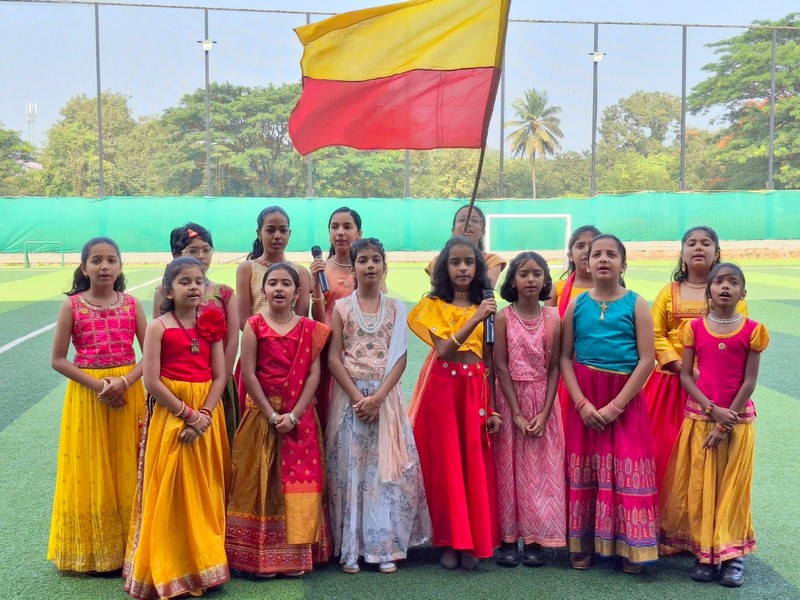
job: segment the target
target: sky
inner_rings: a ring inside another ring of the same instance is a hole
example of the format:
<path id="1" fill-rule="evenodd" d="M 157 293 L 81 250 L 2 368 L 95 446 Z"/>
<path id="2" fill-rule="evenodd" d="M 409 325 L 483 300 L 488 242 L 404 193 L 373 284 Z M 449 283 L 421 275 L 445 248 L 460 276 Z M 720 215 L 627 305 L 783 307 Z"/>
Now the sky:
<path id="1" fill-rule="evenodd" d="M 532 24 L 512 21 L 517 19 L 745 25 L 755 20 L 777 20 L 800 8 L 796 0 L 765 0 L 757 3 L 726 0 L 672 0 L 668 2 L 562 0 L 558 2 L 513 1 L 506 48 L 505 121 L 514 119 L 511 103 L 529 88 L 547 92 L 550 104 L 561 107 L 564 150 L 585 150 L 591 145 L 593 26 L 585 25 Z M 94 8 L 90 6 L 0 0 L 0 126 L 17 131 L 39 147 L 46 142 L 46 130 L 60 119 L 59 111 L 69 98 L 82 93 L 94 98 L 96 91 Z M 203 10 L 100 6 L 101 89 L 127 95 L 135 118 L 158 114 L 204 84 L 204 57 L 197 41 L 204 37 Z M 249 86 L 299 82 L 301 47 L 292 29 L 305 23 L 305 15 L 209 11 L 210 38 L 217 42 L 210 54 L 211 80 Z M 598 111 L 637 90 L 681 93 L 681 28 L 601 25 L 598 48 L 607 54 L 598 66 Z M 381 0 L 218 0 L 169 2 L 163 4 L 286 11 L 341 12 L 382 4 Z M 738 34 L 740 29 L 692 28 L 688 29 L 687 90 L 705 78 L 702 66 L 715 60 L 713 52 L 705 44 Z M 498 97 L 489 136 L 489 147 L 499 147 L 503 136 Z M 713 114 L 689 117 L 689 126 L 712 127 Z M 36 103 L 35 121 L 29 125 L 26 118 L 26 102 Z"/>

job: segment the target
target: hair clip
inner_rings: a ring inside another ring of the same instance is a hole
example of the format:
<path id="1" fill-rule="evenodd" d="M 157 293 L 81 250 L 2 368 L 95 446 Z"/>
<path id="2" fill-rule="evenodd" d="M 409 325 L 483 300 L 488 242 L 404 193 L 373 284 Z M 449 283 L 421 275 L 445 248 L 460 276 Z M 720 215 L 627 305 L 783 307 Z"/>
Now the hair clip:
<path id="1" fill-rule="evenodd" d="M 187 228 L 188 236 L 191 239 L 199 236 L 199 233 L 190 228 Z"/>

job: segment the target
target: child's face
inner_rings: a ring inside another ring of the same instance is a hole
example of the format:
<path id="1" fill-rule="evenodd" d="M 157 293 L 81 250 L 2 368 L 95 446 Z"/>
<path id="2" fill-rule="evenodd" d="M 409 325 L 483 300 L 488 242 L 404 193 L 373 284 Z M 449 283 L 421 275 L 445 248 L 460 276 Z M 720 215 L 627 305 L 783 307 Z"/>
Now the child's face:
<path id="1" fill-rule="evenodd" d="M 529 258 L 519 267 L 516 273 L 513 286 L 516 290 L 519 298 L 534 301 L 538 301 L 542 290 L 545 284 L 545 270 L 535 261 Z"/>
<path id="2" fill-rule="evenodd" d="M 618 281 L 625 267 L 619 247 L 615 240 L 608 238 L 603 238 L 594 242 L 589 253 L 589 270 L 592 276 L 595 281 Z"/>
<path id="3" fill-rule="evenodd" d="M 596 235 L 590 232 L 587 232 L 580 235 L 573 245 L 569 248 L 568 257 L 575 265 L 577 270 L 581 271 L 586 274 L 589 274 L 588 259 L 588 252 L 591 242 Z"/>
<path id="4" fill-rule="evenodd" d="M 98 243 L 91 247 L 86 263 L 81 266 L 82 273 L 89 278 L 91 287 L 110 287 L 112 288 L 121 271 L 121 260 L 115 248 L 111 245 L 107 243 Z"/>
<path id="5" fill-rule="evenodd" d="M 337 250 L 341 248 L 349 251 L 351 245 L 362 236 L 352 216 L 347 212 L 341 212 L 333 215 L 330 222 L 329 231 L 330 242 Z"/>
<path id="6" fill-rule="evenodd" d="M 713 306 L 723 308 L 732 306 L 735 307 L 738 302 L 746 296 L 746 291 L 742 280 L 740 276 L 735 270 L 727 268 L 722 268 L 715 275 L 710 284 L 709 289 Z"/>
<path id="7" fill-rule="evenodd" d="M 204 268 L 204 273 L 207 272 L 212 260 L 214 249 L 205 241 L 198 237 L 194 237 L 191 241 L 184 249 L 179 256 L 185 256 L 195 258 L 203 264 Z"/>
<path id="8" fill-rule="evenodd" d="M 464 207 L 457 212 L 452 232 L 453 235 L 460 235 L 466 237 L 476 244 L 481 240 L 485 233 L 483 220 L 478 212 L 473 210 L 470 215 L 470 221 L 468 226 L 466 222 L 466 217 L 468 208 Z"/>
<path id="9" fill-rule="evenodd" d="M 278 254 L 282 254 L 288 244 L 291 232 L 288 221 L 285 216 L 279 213 L 272 213 L 266 216 L 261 227 L 257 232 L 264 249 L 265 253 Z"/>
<path id="10" fill-rule="evenodd" d="M 205 277 L 203 271 L 198 267 L 190 266 L 183 268 L 173 280 L 171 286 L 166 292 L 166 297 L 173 300 L 176 307 L 187 308 L 199 306 L 205 293 Z"/>
<path id="11" fill-rule="evenodd" d="M 359 286 L 380 285 L 386 270 L 386 265 L 378 249 L 368 245 L 367 247 L 359 251 L 355 259 L 354 267 L 357 282 Z"/>
<path id="12" fill-rule="evenodd" d="M 684 244 L 682 250 L 682 257 L 687 266 L 692 267 L 704 268 L 706 271 L 710 271 L 717 255 L 717 249 L 714 241 L 704 230 L 696 230 L 691 233 Z"/>
<path id="13" fill-rule="evenodd" d="M 271 310 L 291 309 L 299 295 L 299 291 L 290 273 L 284 269 L 276 269 L 270 273 L 265 282 L 263 290 L 267 301 Z"/>
<path id="14" fill-rule="evenodd" d="M 468 291 L 471 283 L 475 276 L 476 270 L 476 258 L 473 249 L 469 246 L 461 244 L 457 244 L 451 248 L 448 257 L 448 275 L 456 292 L 464 292 Z"/>

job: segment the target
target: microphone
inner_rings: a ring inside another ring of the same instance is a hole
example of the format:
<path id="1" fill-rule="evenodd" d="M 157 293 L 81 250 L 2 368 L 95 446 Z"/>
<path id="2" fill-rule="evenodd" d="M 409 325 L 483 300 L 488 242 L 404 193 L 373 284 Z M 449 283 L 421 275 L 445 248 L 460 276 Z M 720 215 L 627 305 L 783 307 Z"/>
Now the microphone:
<path id="1" fill-rule="evenodd" d="M 484 340 L 485 344 L 492 345 L 494 344 L 494 316 L 493 314 L 486 317 L 484 328 Z M 494 293 L 493 289 L 484 289 L 482 293 L 483 299 L 494 299 Z"/>
<path id="2" fill-rule="evenodd" d="M 323 294 L 329 294 L 329 287 L 327 279 L 324 270 L 318 274 L 321 290 Z M 322 260 L 322 252 L 320 246 L 316 245 L 311 248 L 312 259 L 317 260 Z"/>

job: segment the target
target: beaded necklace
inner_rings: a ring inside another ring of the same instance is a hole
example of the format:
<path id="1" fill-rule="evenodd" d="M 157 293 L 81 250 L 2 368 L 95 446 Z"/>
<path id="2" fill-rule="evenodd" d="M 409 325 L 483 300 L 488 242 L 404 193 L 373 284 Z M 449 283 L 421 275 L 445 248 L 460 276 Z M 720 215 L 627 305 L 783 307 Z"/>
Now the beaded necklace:
<path id="1" fill-rule="evenodd" d="M 374 322 L 370 325 L 367 324 L 364 318 L 364 314 L 361 309 L 357 294 L 358 293 L 354 292 L 353 313 L 357 324 L 365 333 L 372 334 L 376 333 L 380 328 L 384 320 L 386 312 L 386 307 L 385 296 L 381 291 L 380 296 L 379 308 L 377 316 Z"/>
<path id="2" fill-rule="evenodd" d="M 174 309 L 171 314 L 190 343 L 190 352 L 193 354 L 199 354 L 200 350 L 199 343 L 199 339 L 191 337 L 186 329 L 183 324 L 177 316 Z M 197 310 L 194 315 L 197 316 Z"/>

